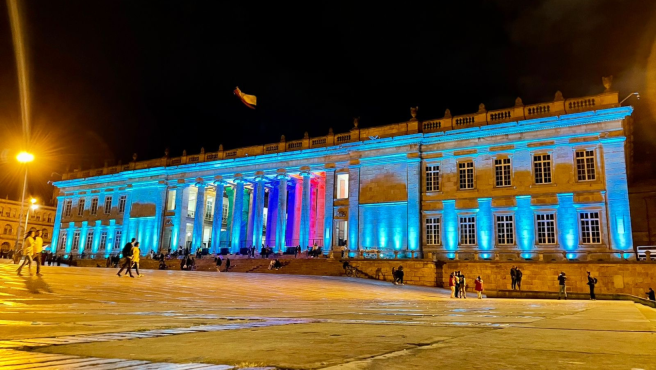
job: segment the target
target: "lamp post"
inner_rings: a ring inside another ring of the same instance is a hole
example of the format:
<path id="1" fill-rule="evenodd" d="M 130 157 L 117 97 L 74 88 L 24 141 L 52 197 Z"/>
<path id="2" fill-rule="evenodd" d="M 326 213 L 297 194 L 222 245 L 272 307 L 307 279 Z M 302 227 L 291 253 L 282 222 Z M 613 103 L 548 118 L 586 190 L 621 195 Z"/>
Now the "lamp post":
<path id="1" fill-rule="evenodd" d="M 38 205 L 36 203 L 36 199 L 32 198 L 30 201 L 31 204 L 27 211 L 26 215 L 24 228 L 26 233 L 27 233 L 28 221 L 29 217 L 29 213 L 30 209 L 33 211 L 37 209 L 38 207 Z"/>
<path id="2" fill-rule="evenodd" d="M 22 219 L 24 208 L 24 204 L 25 196 L 27 185 L 27 164 L 34 160 L 34 155 L 30 153 L 24 151 L 19 153 L 16 157 L 17 161 L 25 166 L 24 180 L 21 198 L 20 197 L 21 204 L 19 220 L 19 224 L 17 230 L 16 244 L 15 245 L 16 252 L 18 252 L 18 245 L 20 237 L 20 229 L 21 225 L 20 224 Z"/>

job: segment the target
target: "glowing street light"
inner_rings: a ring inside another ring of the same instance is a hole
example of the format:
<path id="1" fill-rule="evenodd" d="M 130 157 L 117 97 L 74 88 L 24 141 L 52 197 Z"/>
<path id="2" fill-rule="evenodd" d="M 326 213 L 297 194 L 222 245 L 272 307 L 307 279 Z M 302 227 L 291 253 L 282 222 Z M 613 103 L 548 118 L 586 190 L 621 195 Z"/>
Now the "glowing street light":
<path id="1" fill-rule="evenodd" d="M 20 152 L 16 157 L 17 161 L 21 163 L 28 163 L 33 161 L 34 159 L 34 155 L 30 153 L 23 151 L 24 152 Z"/>
<path id="2" fill-rule="evenodd" d="M 25 196 L 27 185 L 27 175 L 28 171 L 27 164 L 34 161 L 34 155 L 28 152 L 22 151 L 16 157 L 18 162 L 25 165 L 25 172 L 22 193 L 20 200 L 21 204 L 19 220 L 19 224 L 17 230 L 16 242 L 15 247 L 17 253 L 18 251 L 18 242 L 19 244 L 21 226 L 20 224 L 22 219 L 24 207 Z M 32 198 L 32 206 L 35 206 L 36 200 Z M 27 226 L 27 215 L 26 217 L 26 224 Z M 26 225 L 24 230 L 26 231 Z M 29 209 L 28 212 L 29 215 Z"/>

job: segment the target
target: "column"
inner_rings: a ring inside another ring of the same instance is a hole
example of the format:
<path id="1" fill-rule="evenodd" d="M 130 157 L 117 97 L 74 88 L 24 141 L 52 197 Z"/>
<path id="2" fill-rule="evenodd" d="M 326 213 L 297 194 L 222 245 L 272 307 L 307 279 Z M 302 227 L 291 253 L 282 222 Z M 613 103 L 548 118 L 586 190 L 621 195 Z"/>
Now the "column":
<path id="1" fill-rule="evenodd" d="M 296 223 L 297 214 L 296 213 L 296 198 L 301 195 L 296 192 L 297 188 L 296 184 L 298 182 L 296 178 L 290 177 L 287 182 L 288 186 L 288 195 L 286 198 L 286 224 L 285 239 L 284 244 L 288 244 L 287 241 L 295 246 L 298 244 L 298 238 L 295 238 L 294 227 Z"/>
<path id="2" fill-rule="evenodd" d="M 277 176 L 278 184 L 277 183 L 278 199 L 277 209 L 276 238 L 276 248 L 278 252 L 285 252 L 286 221 L 287 207 L 287 178 L 286 174 L 282 173 Z"/>
<path id="3" fill-rule="evenodd" d="M 623 250 L 628 251 L 632 249 L 633 245 L 629 205 L 628 189 L 625 158 L 624 145 L 625 137 L 608 139 L 603 141 L 603 167 L 601 164 L 598 173 L 604 173 L 604 177 L 606 184 L 607 209 L 608 215 L 607 214 L 610 248 L 612 250 Z"/>
<path id="4" fill-rule="evenodd" d="M 333 216 L 334 210 L 333 206 L 334 198 L 334 188 L 335 172 L 332 168 L 325 171 L 325 193 L 324 200 L 325 198 L 324 209 L 324 227 L 323 231 L 324 249 L 327 250 L 328 248 L 333 249 L 332 239 L 333 233 Z"/>
<path id="5" fill-rule="evenodd" d="M 299 242 L 302 248 L 306 248 L 309 244 L 310 214 L 310 196 L 311 186 L 310 171 L 306 171 L 301 173 L 303 178 L 302 185 L 301 210 L 301 215 L 299 231 Z"/>
<path id="6" fill-rule="evenodd" d="M 522 251 L 533 251 L 535 244 L 535 223 L 533 211 L 531 205 L 531 196 L 517 196 L 516 199 L 517 209 L 516 214 L 517 244 L 521 252 Z"/>
<path id="7" fill-rule="evenodd" d="M 245 215 L 247 222 L 245 233 L 246 244 L 243 246 L 246 247 L 250 246 L 254 244 L 255 215 L 256 189 L 255 183 L 253 186 L 253 190 L 247 188 L 245 195 L 249 201 L 247 202 L 248 206 L 245 206 Z"/>
<path id="8" fill-rule="evenodd" d="M 348 218 L 348 233 L 347 246 L 350 251 L 355 251 L 359 250 L 359 242 L 358 238 L 359 230 L 359 208 L 360 168 L 359 164 L 349 165 L 349 182 L 348 195 L 349 199 Z"/>
<path id="9" fill-rule="evenodd" d="M 236 186 L 232 185 L 224 189 L 226 193 L 228 200 L 228 216 L 226 222 L 226 238 L 225 236 L 226 243 L 222 245 L 225 248 L 230 248 L 231 244 L 232 236 L 232 223 L 234 211 L 235 187 Z"/>
<path id="10" fill-rule="evenodd" d="M 94 240 L 92 245 L 92 249 L 91 253 L 93 254 L 102 253 L 104 252 L 104 247 L 99 245 L 99 244 L 101 237 L 102 230 L 101 227 L 101 222 L 102 221 L 98 220 L 95 222 L 94 233 Z"/>
<path id="11" fill-rule="evenodd" d="M 313 198 L 316 205 L 316 212 L 313 210 L 314 222 L 311 221 L 311 239 L 318 239 L 319 244 L 322 248 L 323 253 L 326 254 L 329 252 L 330 244 L 326 244 L 323 235 L 326 208 L 325 207 L 325 189 L 326 175 L 324 171 L 320 176 L 315 183 L 316 189 L 316 197 L 313 193 Z"/>
<path id="12" fill-rule="evenodd" d="M 565 193 L 561 194 L 557 194 L 558 199 L 557 220 L 557 237 L 559 246 L 565 251 L 572 252 L 577 250 L 579 245 L 579 236 L 578 215 L 575 207 L 574 206 L 574 197 L 573 193 Z"/>
<path id="13" fill-rule="evenodd" d="M 455 252 L 458 248 L 458 218 L 455 206 L 455 200 L 443 200 L 443 214 L 442 212 L 443 223 L 442 244 L 447 252 Z"/>
<path id="14" fill-rule="evenodd" d="M 174 235 L 172 238 L 172 243 L 176 243 L 171 246 L 172 251 L 178 250 L 179 247 L 186 248 L 186 220 L 188 209 L 188 199 L 189 195 L 188 190 L 188 184 L 179 184 L 176 190 L 175 209 L 175 223 L 173 231 Z"/>
<path id="15" fill-rule="evenodd" d="M 214 215 L 212 227 L 212 233 L 210 251 L 213 253 L 220 253 L 220 245 L 222 228 L 223 210 L 223 198 L 225 182 L 221 180 L 215 182 L 215 195 L 216 193 L 214 204 Z"/>
<path id="16" fill-rule="evenodd" d="M 167 185 L 165 183 L 161 183 L 157 188 L 157 194 L 155 198 L 156 202 L 155 206 L 156 206 L 155 218 L 153 227 L 153 231 L 152 242 L 147 248 L 151 250 L 155 253 L 159 252 L 162 241 L 163 233 L 163 227 L 164 219 L 166 211 L 166 205 L 168 189 Z"/>
<path id="17" fill-rule="evenodd" d="M 248 231 L 249 223 L 249 219 L 252 197 L 252 190 L 248 188 L 244 188 L 243 193 L 243 200 L 241 224 L 241 230 L 240 237 L 241 241 L 240 248 L 247 247 L 247 243 L 251 243 Z"/>
<path id="18" fill-rule="evenodd" d="M 195 211 L 193 232 L 192 239 L 191 252 L 194 253 L 197 249 L 202 247 L 203 230 L 204 226 L 205 206 L 206 206 L 205 197 L 206 184 L 202 183 L 197 183 L 196 186 L 198 190 L 197 192 L 196 207 Z"/>
<path id="19" fill-rule="evenodd" d="M 234 211 L 232 216 L 231 233 L 231 252 L 234 253 L 239 252 L 241 238 L 242 218 L 243 214 L 244 196 L 244 185 L 243 180 L 241 176 L 235 178 Z"/>
<path id="20" fill-rule="evenodd" d="M 253 242 L 254 246 L 258 249 L 262 247 L 262 232 L 264 219 L 263 215 L 264 207 L 264 191 L 265 189 L 264 176 L 258 176 L 255 180 L 255 194 L 254 192 L 255 199 L 253 203 L 254 205 L 254 219 Z"/>
<path id="21" fill-rule="evenodd" d="M 477 216 L 478 246 L 481 251 L 488 251 L 492 249 L 494 245 L 494 226 L 491 204 L 491 198 L 478 198 L 478 205 L 479 209 Z"/>
<path id="22" fill-rule="evenodd" d="M 132 202 L 132 188 L 127 188 L 125 193 L 126 197 L 126 202 L 123 216 L 122 225 L 122 236 L 121 247 L 131 240 L 133 236 L 130 233 L 130 217 Z M 118 200 L 114 198 L 120 198 L 120 194 L 116 194 L 113 198 L 113 203 Z"/>
<path id="23" fill-rule="evenodd" d="M 407 184 L 408 188 L 407 215 L 407 240 L 408 250 L 412 253 L 419 252 L 421 235 L 421 231 L 420 196 L 420 189 L 421 179 L 420 160 L 418 157 L 408 158 L 407 169 Z M 417 153 L 412 153 L 408 155 L 413 157 Z"/>
<path id="24" fill-rule="evenodd" d="M 58 251 L 60 240 L 59 234 L 61 229 L 61 221 L 63 210 L 63 206 L 65 202 L 65 197 L 61 196 L 57 196 L 57 207 L 55 216 L 54 220 L 53 231 L 51 240 L 51 244 L 54 248 L 50 247 L 52 252 Z"/>
<path id="25" fill-rule="evenodd" d="M 268 189 L 269 193 L 268 204 L 268 211 L 266 233 L 266 237 L 265 244 L 270 247 L 276 246 L 276 231 L 278 208 L 278 188 L 276 183 L 274 186 Z"/>

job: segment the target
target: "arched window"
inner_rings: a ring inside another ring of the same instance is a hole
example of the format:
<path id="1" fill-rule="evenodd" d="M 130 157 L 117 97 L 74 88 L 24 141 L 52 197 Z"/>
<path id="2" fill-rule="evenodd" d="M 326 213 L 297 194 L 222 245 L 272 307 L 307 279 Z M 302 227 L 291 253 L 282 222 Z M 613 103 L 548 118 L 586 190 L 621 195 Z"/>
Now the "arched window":
<path id="1" fill-rule="evenodd" d="M 12 212 L 11 217 L 17 217 L 17 213 L 15 208 L 12 208 Z"/>
<path id="2" fill-rule="evenodd" d="M 5 235 L 9 235 L 13 234 L 13 229 L 11 225 L 7 224 L 6 224 L 4 228 L 4 233 Z"/>
<path id="3" fill-rule="evenodd" d="M 45 229 L 42 229 L 42 235 L 41 235 L 43 239 L 45 239 L 49 238 L 49 234 L 47 229 L 43 228 Z"/>
<path id="4" fill-rule="evenodd" d="M 47 221 L 48 223 L 53 222 L 52 218 L 52 214 L 49 213 L 47 216 Z"/>

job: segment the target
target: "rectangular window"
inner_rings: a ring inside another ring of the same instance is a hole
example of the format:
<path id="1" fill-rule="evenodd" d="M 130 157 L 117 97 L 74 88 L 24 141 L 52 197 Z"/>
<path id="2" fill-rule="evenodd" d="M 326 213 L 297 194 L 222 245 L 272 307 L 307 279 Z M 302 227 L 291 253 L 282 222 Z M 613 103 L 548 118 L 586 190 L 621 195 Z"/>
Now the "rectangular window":
<path id="1" fill-rule="evenodd" d="M 97 214 L 98 206 L 98 198 L 93 198 L 92 201 L 90 209 L 90 213 L 91 215 L 95 215 Z"/>
<path id="2" fill-rule="evenodd" d="M 336 175 L 337 183 L 337 195 L 336 199 L 344 199 L 348 198 L 349 173 L 341 173 Z"/>
<path id="3" fill-rule="evenodd" d="M 122 229 L 121 231 L 120 229 L 115 231 L 115 237 L 113 247 L 115 249 L 117 249 L 121 247 L 120 242 L 121 244 L 122 234 Z"/>
<path id="4" fill-rule="evenodd" d="M 551 161 L 550 154 L 542 154 L 538 155 L 533 155 L 533 161 L 535 181 L 536 184 L 547 184 L 551 183 L 552 179 L 551 172 Z"/>
<path id="5" fill-rule="evenodd" d="M 588 181 L 595 180 L 596 176 L 595 169 L 594 154 L 594 150 L 579 150 L 575 152 L 576 156 L 577 175 L 578 181 Z"/>
<path id="6" fill-rule="evenodd" d="M 85 200 L 84 198 L 80 198 L 78 202 L 78 216 L 83 216 L 83 214 L 85 206 Z"/>
<path id="7" fill-rule="evenodd" d="M 126 205 L 127 197 L 126 195 L 122 195 L 124 196 L 120 196 L 119 201 L 118 208 L 119 206 L 119 213 L 124 213 Z"/>
<path id="8" fill-rule="evenodd" d="M 426 234 L 426 245 L 440 245 L 440 218 L 428 218 L 425 220 Z"/>
<path id="9" fill-rule="evenodd" d="M 67 238 L 66 234 L 62 234 L 60 238 L 59 248 L 58 249 L 62 251 L 65 251 Z"/>
<path id="10" fill-rule="evenodd" d="M 213 199 L 208 199 L 206 200 L 205 215 L 205 219 L 210 220 L 212 220 L 213 216 Z"/>
<path id="11" fill-rule="evenodd" d="M 111 210 L 112 198 L 111 196 L 107 196 L 105 199 L 104 209 L 104 213 L 106 214 L 110 214 Z"/>
<path id="12" fill-rule="evenodd" d="M 74 233 L 71 251 L 77 251 L 79 248 L 80 235 L 80 231 L 75 231 Z"/>
<path id="13" fill-rule="evenodd" d="M 175 210 L 176 196 L 176 189 L 170 189 L 172 190 L 168 190 L 167 203 L 167 209 L 168 211 L 172 211 Z"/>
<path id="14" fill-rule="evenodd" d="M 510 158 L 505 158 L 501 159 L 495 159 L 495 170 L 496 186 L 499 187 L 511 186 L 511 162 Z"/>
<path id="15" fill-rule="evenodd" d="M 102 231 L 101 234 L 99 244 L 99 250 L 105 250 L 107 246 L 107 231 Z"/>
<path id="16" fill-rule="evenodd" d="M 226 198 L 224 198 L 222 216 L 222 222 L 223 224 L 227 224 L 228 216 L 228 208 L 229 210 L 228 199 Z"/>
<path id="17" fill-rule="evenodd" d="M 470 162 L 462 162 L 458 163 L 459 170 L 460 188 L 461 190 L 466 189 L 474 189 L 474 166 L 473 162 L 469 161 Z"/>
<path id="18" fill-rule="evenodd" d="M 599 212 L 582 212 L 579 214 L 580 224 L 581 240 L 583 244 L 601 244 L 600 227 L 600 216 Z"/>
<path id="19" fill-rule="evenodd" d="M 94 233 L 93 231 L 89 231 L 86 239 L 84 251 L 90 252 L 92 249 L 93 239 Z"/>
<path id="20" fill-rule="evenodd" d="M 428 192 L 435 191 L 439 191 L 439 174 L 440 170 L 439 165 L 431 165 L 425 167 L 426 185 L 426 191 Z"/>
<path id="21" fill-rule="evenodd" d="M 555 216 L 552 212 L 551 214 L 536 214 L 538 237 L 538 244 L 556 244 L 555 229 Z"/>
<path id="22" fill-rule="evenodd" d="M 72 204 L 72 199 L 71 201 L 70 199 L 65 201 L 64 210 L 64 217 L 69 217 L 71 216 Z"/>
<path id="23" fill-rule="evenodd" d="M 497 230 L 497 245 L 514 245 L 514 224 L 512 215 L 500 215 L 496 216 Z"/>
<path id="24" fill-rule="evenodd" d="M 476 220 L 475 216 L 465 216 L 463 217 L 459 217 L 460 239 L 460 245 L 476 245 Z"/>

